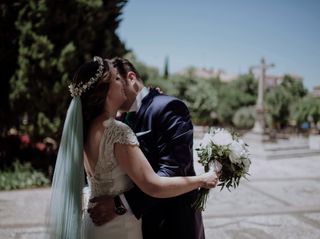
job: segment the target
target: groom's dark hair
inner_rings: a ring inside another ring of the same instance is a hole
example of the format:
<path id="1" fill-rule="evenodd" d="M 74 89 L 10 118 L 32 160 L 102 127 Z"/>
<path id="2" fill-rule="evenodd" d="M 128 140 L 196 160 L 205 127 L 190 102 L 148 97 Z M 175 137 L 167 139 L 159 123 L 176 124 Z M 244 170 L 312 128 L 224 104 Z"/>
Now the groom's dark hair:
<path id="1" fill-rule="evenodd" d="M 122 78 L 126 78 L 127 77 L 127 73 L 131 71 L 134 72 L 137 77 L 138 80 L 142 82 L 140 75 L 132 63 L 128 60 L 124 58 L 116 57 L 114 58 L 112 58 L 111 61 L 113 65 L 117 70 L 119 74 L 120 74 Z"/>

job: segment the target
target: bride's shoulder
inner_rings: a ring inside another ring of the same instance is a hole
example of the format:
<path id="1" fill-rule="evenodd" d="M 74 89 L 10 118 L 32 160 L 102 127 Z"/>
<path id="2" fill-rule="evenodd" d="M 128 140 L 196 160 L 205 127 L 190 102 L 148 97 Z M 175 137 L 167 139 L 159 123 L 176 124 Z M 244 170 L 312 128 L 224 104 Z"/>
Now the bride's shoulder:
<path id="1" fill-rule="evenodd" d="M 108 120 L 104 122 L 104 126 L 109 128 L 114 131 L 133 132 L 132 131 L 132 130 L 129 126 L 122 122 L 118 120 L 113 118 L 109 118 Z"/>
<path id="2" fill-rule="evenodd" d="M 133 131 L 129 126 L 122 122 L 115 119 L 113 119 L 109 122 L 108 133 L 108 134 L 113 141 L 115 144 L 115 142 L 123 144 L 138 145 L 139 145 L 139 143 L 134 132 Z"/>
<path id="3" fill-rule="evenodd" d="M 128 130 L 132 131 L 132 129 L 126 124 L 121 121 L 115 119 L 114 121 L 117 127 L 122 128 L 120 129 Z"/>

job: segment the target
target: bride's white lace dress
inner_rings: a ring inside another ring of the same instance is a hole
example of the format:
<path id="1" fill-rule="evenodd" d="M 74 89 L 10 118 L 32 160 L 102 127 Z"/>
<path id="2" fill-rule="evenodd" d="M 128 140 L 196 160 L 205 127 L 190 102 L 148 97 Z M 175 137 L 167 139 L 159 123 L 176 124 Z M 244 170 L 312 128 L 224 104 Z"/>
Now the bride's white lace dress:
<path id="1" fill-rule="evenodd" d="M 91 198 L 103 195 L 118 195 L 130 189 L 133 185 L 133 184 L 129 177 L 123 172 L 114 155 L 114 144 L 117 143 L 135 145 L 139 145 L 137 138 L 131 129 L 123 123 L 112 118 L 110 118 L 104 122 L 105 129 L 99 148 L 99 157 L 95 169 L 94 175 L 88 178 L 89 188 L 89 198 Z M 104 239 L 108 238 L 123 239 L 142 239 L 141 221 L 136 219 L 130 212 L 117 217 L 110 222 L 101 226 L 95 226 L 86 210 L 84 210 L 83 221 L 83 228 L 84 238 L 93 239 Z M 84 208 L 88 208 L 93 205 L 89 202 Z"/>

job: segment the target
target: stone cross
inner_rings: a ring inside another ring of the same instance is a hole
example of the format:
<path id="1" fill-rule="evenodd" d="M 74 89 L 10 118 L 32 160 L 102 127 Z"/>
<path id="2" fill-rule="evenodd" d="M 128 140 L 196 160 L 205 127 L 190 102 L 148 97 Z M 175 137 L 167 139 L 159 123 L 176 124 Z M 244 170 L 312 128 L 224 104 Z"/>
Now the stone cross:
<path id="1" fill-rule="evenodd" d="M 256 111 L 256 117 L 254 126 L 252 132 L 258 134 L 265 134 L 266 124 L 265 126 L 265 122 L 264 95 L 264 91 L 265 87 L 264 85 L 265 81 L 266 71 L 269 67 L 273 67 L 276 65 L 272 64 L 266 64 L 264 58 L 261 59 L 260 69 L 260 73 L 258 87 L 258 95 L 256 105 L 255 107 Z"/>

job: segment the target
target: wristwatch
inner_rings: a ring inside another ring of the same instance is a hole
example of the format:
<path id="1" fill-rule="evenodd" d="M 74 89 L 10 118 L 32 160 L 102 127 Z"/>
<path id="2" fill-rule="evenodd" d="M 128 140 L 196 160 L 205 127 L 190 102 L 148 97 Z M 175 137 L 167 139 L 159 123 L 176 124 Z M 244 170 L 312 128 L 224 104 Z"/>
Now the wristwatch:
<path id="1" fill-rule="evenodd" d="M 126 213 L 127 211 L 127 210 L 122 203 L 122 202 L 119 196 L 115 196 L 114 199 L 115 206 L 114 210 L 117 215 L 122 215 Z"/>

